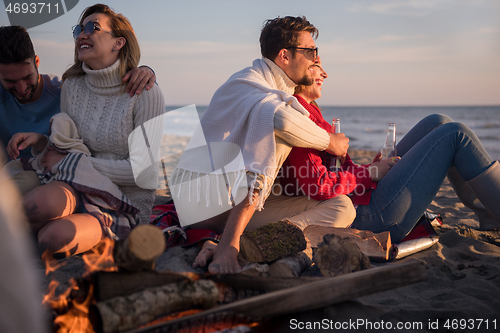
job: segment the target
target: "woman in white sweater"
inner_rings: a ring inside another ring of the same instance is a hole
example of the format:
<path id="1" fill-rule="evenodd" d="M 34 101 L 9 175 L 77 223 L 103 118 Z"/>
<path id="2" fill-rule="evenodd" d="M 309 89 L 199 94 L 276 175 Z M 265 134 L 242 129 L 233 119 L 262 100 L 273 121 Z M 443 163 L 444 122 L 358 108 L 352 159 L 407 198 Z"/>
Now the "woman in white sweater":
<path id="1" fill-rule="evenodd" d="M 154 197 L 153 184 L 157 175 L 152 174 L 147 190 L 137 185 L 132 168 L 131 159 L 138 159 L 129 149 L 129 136 L 134 129 L 164 113 L 164 99 L 157 85 L 139 95 L 129 96 L 121 79 L 127 71 L 138 66 L 140 55 L 139 44 L 129 21 L 123 16 L 114 12 L 106 5 L 97 4 L 88 8 L 83 12 L 78 25 L 74 27 L 73 34 L 75 41 L 75 63 L 64 73 L 61 97 L 61 111 L 68 114 L 74 122 L 81 138 L 91 153 L 90 159 L 93 168 L 116 184 L 132 205 L 139 210 L 138 214 L 122 213 L 120 209 L 108 210 L 98 207 L 94 209 L 84 192 L 75 189 L 71 182 L 55 181 L 36 188 L 24 196 L 24 205 L 32 227 L 38 232 L 39 246 L 57 253 L 77 254 L 90 249 L 106 236 L 118 239 L 126 236 L 137 223 L 148 223 Z M 43 166 L 48 170 L 64 164 L 71 154 L 66 154 L 51 149 L 42 160 Z M 34 133 L 27 143 L 40 151 L 46 146 L 46 139 Z"/>

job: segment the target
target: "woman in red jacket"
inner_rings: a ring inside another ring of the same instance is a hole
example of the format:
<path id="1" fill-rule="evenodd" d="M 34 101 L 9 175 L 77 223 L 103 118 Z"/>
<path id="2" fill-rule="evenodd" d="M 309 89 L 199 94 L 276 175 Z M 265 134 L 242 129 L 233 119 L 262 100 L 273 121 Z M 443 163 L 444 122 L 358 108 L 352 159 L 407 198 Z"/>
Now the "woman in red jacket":
<path id="1" fill-rule="evenodd" d="M 419 122 L 397 145 L 398 156 L 382 160 L 379 153 L 370 165 L 355 165 L 347 154 L 344 159 L 339 172 L 330 171 L 329 166 L 334 156 L 312 149 L 294 147 L 283 166 L 279 176 L 283 195 L 306 195 L 316 200 L 323 200 L 344 194 L 349 194 L 357 210 L 357 216 L 353 224 L 353 228 L 377 232 L 390 231 L 393 242 L 399 242 L 409 233 L 433 199 L 447 174 L 459 198 L 479 216 L 481 229 L 491 229 L 500 227 L 500 164 L 492 160 L 477 137 L 467 126 L 452 121 L 448 116 L 436 114 L 428 116 Z M 298 86 L 295 97 L 310 113 L 310 118 L 319 126 L 330 132 L 332 127 L 323 117 L 320 110 L 314 100 L 320 97 L 323 82 L 328 76 L 319 63 L 311 69 L 314 73 L 315 82 L 310 86 Z"/>

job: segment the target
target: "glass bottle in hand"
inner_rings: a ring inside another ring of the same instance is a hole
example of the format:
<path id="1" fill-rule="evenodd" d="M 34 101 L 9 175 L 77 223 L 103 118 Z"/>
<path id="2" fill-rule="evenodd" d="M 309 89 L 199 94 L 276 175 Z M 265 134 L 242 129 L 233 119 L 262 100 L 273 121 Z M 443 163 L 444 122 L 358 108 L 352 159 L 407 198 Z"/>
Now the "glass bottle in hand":
<path id="1" fill-rule="evenodd" d="M 330 171 L 338 173 L 340 170 L 341 164 L 341 157 L 337 156 L 333 156 L 331 160 L 330 169 Z M 340 119 L 338 118 L 333 118 L 332 124 L 331 133 L 340 133 Z"/>
<path id="2" fill-rule="evenodd" d="M 388 128 L 387 130 L 387 134 L 385 143 L 381 151 L 382 157 L 381 155 L 381 159 L 384 159 L 389 157 L 396 156 L 396 124 L 394 123 L 390 123 Z"/>

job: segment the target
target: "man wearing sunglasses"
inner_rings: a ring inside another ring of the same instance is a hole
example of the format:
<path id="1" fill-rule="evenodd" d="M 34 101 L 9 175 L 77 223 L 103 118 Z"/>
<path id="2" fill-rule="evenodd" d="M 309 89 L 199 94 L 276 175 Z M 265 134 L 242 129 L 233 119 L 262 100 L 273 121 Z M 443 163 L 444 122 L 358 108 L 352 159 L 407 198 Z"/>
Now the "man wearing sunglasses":
<path id="1" fill-rule="evenodd" d="M 35 53 L 29 34 L 25 29 L 19 26 L 2 26 L 0 30 L 0 82 L 0 140 L 5 146 L 14 134 L 20 132 L 35 132 L 47 135 L 49 130 L 50 118 L 55 114 L 60 112 L 60 89 L 61 81 L 59 77 L 51 75 L 39 74 L 38 70 L 40 59 Z M 144 66 L 134 69 L 125 75 L 124 81 L 129 81 L 127 89 L 131 96 L 135 93 L 140 94 L 144 88 L 149 89 L 155 84 L 155 75 L 149 67 Z M 83 28 L 83 33 L 90 34 L 98 30 L 105 31 L 99 27 L 88 24 Z M 73 35 L 78 32 L 77 37 L 81 33 L 82 27 L 78 26 L 73 28 Z M 30 157 L 30 149 L 21 152 L 21 157 Z"/>
<path id="2" fill-rule="evenodd" d="M 235 273 L 241 270 L 237 258 L 240 247 L 239 239 L 245 229 L 250 230 L 271 222 L 286 219 L 303 229 L 309 224 L 320 224 L 331 226 L 340 220 L 344 226 L 351 224 L 356 215 L 349 198 L 341 196 L 323 202 L 277 195 L 277 200 L 270 196 L 277 173 L 293 146 L 313 148 L 322 151 L 327 150 L 335 155 L 345 156 L 348 146 L 348 139 L 342 134 L 330 134 L 316 125 L 308 118 L 309 114 L 292 95 L 297 84 L 310 85 L 314 82 L 311 69 L 319 60 L 314 40 L 318 33 L 316 28 L 303 17 L 279 17 L 265 22 L 260 39 L 262 58 L 254 61 L 252 66 L 234 74 L 215 93 L 201 120 L 202 133 L 195 133 L 190 145 L 197 149 L 186 150 L 169 182 L 181 223 L 195 229 L 206 228 L 223 233 L 217 246 L 208 240 L 194 262 L 194 267 L 205 266 L 208 260 L 213 259 L 207 270 L 212 273 Z M 196 138 L 204 138 L 206 150 L 202 145 Z"/>

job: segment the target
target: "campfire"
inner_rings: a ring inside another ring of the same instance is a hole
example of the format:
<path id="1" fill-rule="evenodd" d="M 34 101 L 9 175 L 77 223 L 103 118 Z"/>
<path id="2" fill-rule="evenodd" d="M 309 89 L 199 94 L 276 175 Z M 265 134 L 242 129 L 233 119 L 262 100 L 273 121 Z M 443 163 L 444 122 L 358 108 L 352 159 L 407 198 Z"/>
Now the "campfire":
<path id="1" fill-rule="evenodd" d="M 127 239 L 116 243 L 110 239 L 105 239 L 90 252 L 81 256 L 87 268 L 85 274 L 68 282 L 70 286 L 65 291 L 57 293 L 60 284 L 54 280 L 50 282 L 42 303 L 52 311 L 54 332 L 81 333 L 126 331 L 133 329 L 148 331 L 150 326 L 162 326 L 171 321 L 196 314 L 214 306 L 237 299 L 237 293 L 224 283 L 216 282 L 193 273 L 182 274 L 170 272 L 161 273 L 154 271 L 154 259 L 163 252 L 165 245 L 163 235 L 157 228 L 150 226 L 137 227 Z M 244 324 L 255 326 L 254 320 L 239 314 L 225 313 L 206 317 L 205 321 L 193 321 L 189 330 L 177 325 L 173 332 L 212 332 Z M 47 252 L 42 257 L 46 265 L 46 274 L 50 275 L 63 265 L 57 261 Z"/>
<path id="2" fill-rule="evenodd" d="M 55 281 L 51 282 L 42 303 L 53 312 L 53 332 L 107 332 L 216 332 L 226 329 L 234 329 L 230 332 L 265 332 L 272 318 L 299 312 L 317 309 L 365 295 L 426 280 L 426 269 L 422 262 L 412 260 L 389 266 L 364 270 L 331 278 L 313 277 L 265 277 L 237 274 L 224 274 L 216 275 L 154 271 L 154 261 L 165 249 L 165 240 L 162 232 L 156 227 L 145 225 L 134 229 L 127 239 L 116 242 L 107 239 L 96 246 L 93 251 L 81 257 L 87 266 L 85 274 L 71 281 L 67 290 L 62 291 Z M 45 253 L 47 275 L 54 274 L 60 266 Z"/>
<path id="3" fill-rule="evenodd" d="M 114 262 L 112 254 L 114 243 L 111 239 L 104 239 L 89 253 L 82 256 L 86 266 L 86 273 L 77 279 L 69 279 L 70 286 L 63 292 L 57 295 L 56 291 L 59 286 L 59 282 L 52 280 L 49 285 L 48 290 L 43 299 L 42 304 L 52 310 L 52 313 L 55 318 L 53 322 L 55 331 L 60 332 L 95 332 L 93 325 L 90 321 L 89 312 L 90 307 L 95 304 L 94 293 L 93 294 L 94 285 L 91 283 L 85 283 L 94 272 L 101 271 L 117 271 L 118 268 Z M 46 276 L 60 268 L 65 263 L 59 263 L 54 259 L 50 253 L 46 251 L 42 256 L 46 267 Z"/>

